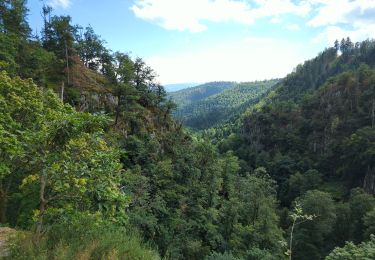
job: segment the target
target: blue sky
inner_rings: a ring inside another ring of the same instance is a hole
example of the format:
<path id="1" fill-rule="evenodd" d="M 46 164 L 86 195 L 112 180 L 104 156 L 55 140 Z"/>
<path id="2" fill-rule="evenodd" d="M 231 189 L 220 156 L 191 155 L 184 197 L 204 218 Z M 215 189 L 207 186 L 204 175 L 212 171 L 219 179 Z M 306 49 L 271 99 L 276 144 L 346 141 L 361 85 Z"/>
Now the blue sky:
<path id="1" fill-rule="evenodd" d="M 71 0 L 44 0 L 54 8 L 54 14 L 71 16 L 74 24 L 84 26 L 91 25 L 97 33 L 105 39 L 109 48 L 116 51 L 130 52 L 132 56 L 142 57 L 159 75 L 158 80 L 163 84 L 187 82 L 202 82 L 226 80 L 233 81 L 247 81 L 260 80 L 284 76 L 305 60 L 313 57 L 326 47 L 333 45 L 334 40 L 349 36 L 356 42 L 375 36 L 375 0 L 247 0 Z M 28 0 L 29 20 L 32 29 L 40 31 L 42 26 L 41 9 L 44 1 L 36 0 Z"/>

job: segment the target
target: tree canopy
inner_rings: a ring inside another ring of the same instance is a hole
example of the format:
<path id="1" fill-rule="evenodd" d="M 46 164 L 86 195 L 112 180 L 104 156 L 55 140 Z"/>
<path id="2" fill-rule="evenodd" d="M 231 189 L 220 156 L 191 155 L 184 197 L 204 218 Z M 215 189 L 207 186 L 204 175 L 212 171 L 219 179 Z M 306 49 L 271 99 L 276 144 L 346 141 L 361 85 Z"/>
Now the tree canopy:
<path id="1" fill-rule="evenodd" d="M 70 16 L 55 16 L 51 7 L 44 6 L 42 11 L 43 27 L 41 35 L 32 36 L 27 21 L 26 0 L 6 0 L 0 2 L 0 223 L 17 228 L 19 235 L 13 242 L 10 251 L 12 259 L 284 259 L 334 259 L 373 258 L 375 219 L 375 67 L 375 41 L 369 40 L 355 44 L 348 37 L 301 65 L 283 79 L 248 83 L 214 82 L 168 95 L 157 81 L 156 73 L 141 57 L 133 57 L 131 53 L 113 52 L 91 26 L 73 25 Z M 183 118 L 182 124 L 174 118 Z"/>

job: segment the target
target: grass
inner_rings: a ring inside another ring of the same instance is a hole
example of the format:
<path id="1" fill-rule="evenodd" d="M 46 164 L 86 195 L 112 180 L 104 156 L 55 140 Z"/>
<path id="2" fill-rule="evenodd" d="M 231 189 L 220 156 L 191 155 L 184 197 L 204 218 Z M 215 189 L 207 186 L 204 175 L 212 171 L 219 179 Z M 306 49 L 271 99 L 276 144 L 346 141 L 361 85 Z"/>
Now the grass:
<path id="1" fill-rule="evenodd" d="M 11 254 L 9 259 L 21 260 L 26 259 L 47 260 L 67 260 L 75 259 L 79 260 L 100 259 L 112 260 L 123 259 L 145 260 L 152 259 L 160 259 L 157 253 L 148 245 L 143 243 L 139 235 L 122 227 L 101 224 L 99 225 L 83 221 L 72 224 L 68 224 L 56 225 L 50 228 L 40 241 L 36 243 L 32 232 L 19 232 L 18 236 L 11 243 Z"/>

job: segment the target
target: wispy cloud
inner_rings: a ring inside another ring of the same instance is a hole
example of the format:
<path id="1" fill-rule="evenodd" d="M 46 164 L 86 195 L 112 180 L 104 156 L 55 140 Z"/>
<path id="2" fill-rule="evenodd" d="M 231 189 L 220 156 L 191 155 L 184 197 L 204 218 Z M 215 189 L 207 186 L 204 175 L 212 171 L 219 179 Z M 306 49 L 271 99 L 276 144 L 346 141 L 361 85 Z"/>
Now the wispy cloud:
<path id="1" fill-rule="evenodd" d="M 325 42 L 332 45 L 337 38 L 339 40 L 343 38 L 350 37 L 354 42 L 361 41 L 367 39 L 372 39 L 375 35 L 375 24 L 369 24 L 369 25 L 357 28 L 349 29 L 345 29 L 338 26 L 329 26 L 327 27 L 313 39 L 313 43 L 318 43 Z"/>
<path id="2" fill-rule="evenodd" d="M 373 0 L 310 0 L 310 4 L 317 6 L 317 13 L 307 24 L 310 26 L 315 27 L 332 25 L 341 24 L 347 24 L 375 22 L 375 1 Z"/>
<path id="3" fill-rule="evenodd" d="M 375 1 L 373 0 L 310 0 L 311 4 L 316 8 L 317 13 L 307 23 L 308 26 L 315 27 L 320 27 L 324 30 L 312 41 L 317 42 L 327 41 L 331 43 L 336 39 L 340 39 L 349 36 L 355 41 L 360 41 L 369 38 L 373 38 L 375 35 Z"/>
<path id="4" fill-rule="evenodd" d="M 310 10 L 310 4 L 306 1 L 296 4 L 290 0 L 256 0 L 251 2 L 243 0 L 152 0 L 138 0 L 130 8 L 137 17 L 155 23 L 164 28 L 170 30 L 174 30 L 196 32 L 206 31 L 207 27 L 203 22 L 222 22 L 233 21 L 242 24 L 251 25 L 258 19 L 267 17 L 274 18 L 284 14 L 292 14 L 300 16 L 304 16 L 308 14 Z"/>
<path id="5" fill-rule="evenodd" d="M 49 0 L 48 3 L 50 5 L 54 8 L 61 8 L 65 9 L 69 7 L 71 4 L 71 0 Z"/>
<path id="6" fill-rule="evenodd" d="M 233 22 L 240 24 L 257 26 L 255 24 L 258 20 L 267 21 L 273 26 L 292 31 L 286 35 L 298 34 L 308 35 L 317 46 L 324 46 L 331 45 L 334 41 L 349 36 L 354 42 L 375 37 L 375 0 L 134 0 L 134 4 L 130 8 L 136 17 L 158 25 L 168 30 L 174 30 L 194 32 L 201 32 L 207 30 L 210 23 Z M 306 48 L 304 41 L 294 43 L 271 38 L 267 39 L 254 37 L 245 39 L 241 42 L 228 42 L 195 51 L 173 54 L 165 56 L 155 56 L 148 59 L 151 65 L 158 69 L 162 83 L 170 83 L 188 81 L 202 82 L 212 80 L 234 80 L 241 81 L 285 76 L 298 63 L 313 56 L 305 53 L 311 54 L 314 47 Z M 263 23 L 259 23 L 260 26 L 268 26 Z"/>

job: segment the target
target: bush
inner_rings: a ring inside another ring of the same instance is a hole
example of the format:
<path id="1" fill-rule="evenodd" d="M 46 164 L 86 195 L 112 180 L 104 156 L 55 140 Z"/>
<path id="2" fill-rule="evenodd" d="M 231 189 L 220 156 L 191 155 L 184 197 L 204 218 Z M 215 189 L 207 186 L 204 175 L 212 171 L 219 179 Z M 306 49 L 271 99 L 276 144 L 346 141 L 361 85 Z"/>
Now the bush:
<path id="1" fill-rule="evenodd" d="M 346 242 L 345 246 L 340 248 L 338 247 L 333 250 L 325 259 L 328 260 L 341 260 L 362 259 L 375 259 L 375 236 L 373 235 L 372 234 L 370 240 L 366 242 L 362 242 L 361 244 L 357 245 L 351 242 Z"/>
<path id="2" fill-rule="evenodd" d="M 226 252 L 222 254 L 223 253 L 214 252 L 209 256 L 204 259 L 207 260 L 241 260 L 241 258 L 238 258 L 234 257 L 231 253 Z"/>
<path id="3" fill-rule="evenodd" d="M 35 242 L 35 236 L 30 232 L 25 232 L 19 233 L 18 237 L 11 243 L 11 259 L 28 259 L 53 260 L 78 259 L 82 260 L 89 259 L 159 259 L 158 254 L 148 245 L 143 244 L 139 236 L 136 232 L 104 222 L 98 222 L 94 217 L 86 219 L 82 218 L 76 221 L 57 224 L 50 226 L 47 232 L 40 241 Z"/>

